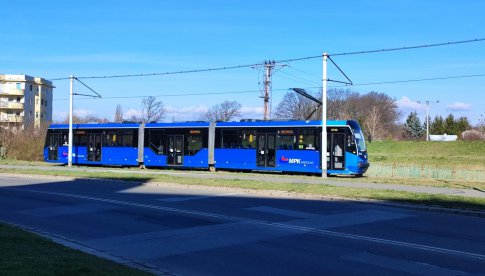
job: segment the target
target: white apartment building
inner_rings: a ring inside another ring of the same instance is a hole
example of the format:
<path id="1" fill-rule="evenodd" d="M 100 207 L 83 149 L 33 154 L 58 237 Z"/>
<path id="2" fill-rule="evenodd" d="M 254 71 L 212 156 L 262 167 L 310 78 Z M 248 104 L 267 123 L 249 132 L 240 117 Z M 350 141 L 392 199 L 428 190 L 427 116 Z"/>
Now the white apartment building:
<path id="1" fill-rule="evenodd" d="M 44 123 L 50 123 L 52 120 L 52 113 L 53 87 L 52 82 L 46 80 L 42 78 L 25 75 L 4 75 L 0 74 L 0 126 L 8 128 L 24 128 L 33 125 L 37 127 Z"/>

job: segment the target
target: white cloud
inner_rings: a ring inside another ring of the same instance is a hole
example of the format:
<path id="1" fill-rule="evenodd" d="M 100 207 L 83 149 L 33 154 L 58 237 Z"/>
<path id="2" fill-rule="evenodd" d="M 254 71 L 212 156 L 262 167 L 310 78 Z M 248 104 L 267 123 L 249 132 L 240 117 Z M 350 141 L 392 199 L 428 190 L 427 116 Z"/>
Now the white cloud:
<path id="1" fill-rule="evenodd" d="M 467 111 L 471 110 L 472 105 L 460 102 L 456 102 L 452 104 L 447 106 L 446 109 L 450 111 Z"/>
<path id="2" fill-rule="evenodd" d="M 74 113 L 75 116 L 80 117 L 95 116 L 96 114 L 96 112 L 92 110 L 82 109 L 74 109 L 73 113 Z"/>
<path id="3" fill-rule="evenodd" d="M 166 113 L 165 120 L 166 122 L 179 121 L 189 121 L 200 120 L 201 115 L 208 111 L 208 107 L 204 105 L 197 105 L 195 106 L 177 107 L 171 106 L 167 106 L 166 109 Z"/>
<path id="4" fill-rule="evenodd" d="M 69 115 L 68 111 L 53 111 L 53 121 L 56 122 L 62 122 L 67 121 Z M 74 116 L 80 117 L 95 116 L 96 116 L 96 112 L 92 110 L 82 109 L 75 109 L 73 112 Z"/>
<path id="5" fill-rule="evenodd" d="M 131 117 L 135 116 L 136 117 L 141 117 L 142 113 L 141 110 L 131 109 L 133 108 L 129 109 L 125 112 L 123 112 L 123 117 L 124 119 L 128 119 L 128 121 Z"/>
<path id="6" fill-rule="evenodd" d="M 262 107 L 243 106 L 241 109 L 241 118 L 246 119 L 262 119 L 263 117 L 264 108 Z"/>
<path id="7" fill-rule="evenodd" d="M 63 112 L 53 111 L 53 121 L 56 122 L 61 122 L 65 120 L 66 120 L 67 116 L 68 116 L 68 112 L 62 111 Z"/>
<path id="8" fill-rule="evenodd" d="M 405 110 L 414 110 L 412 111 L 419 110 L 423 110 L 425 109 L 425 105 L 412 100 L 408 97 L 404 96 L 400 99 L 395 101 L 398 106 L 398 108 Z"/>

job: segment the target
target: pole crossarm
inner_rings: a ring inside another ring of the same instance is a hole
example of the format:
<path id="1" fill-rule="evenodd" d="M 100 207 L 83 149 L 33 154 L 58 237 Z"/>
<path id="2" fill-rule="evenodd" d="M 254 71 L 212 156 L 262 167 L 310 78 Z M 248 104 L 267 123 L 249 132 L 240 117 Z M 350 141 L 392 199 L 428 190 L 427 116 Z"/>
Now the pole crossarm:
<path id="1" fill-rule="evenodd" d="M 92 97 L 98 98 L 102 98 L 100 94 L 98 93 L 93 89 L 87 85 L 83 82 L 78 79 L 79 78 L 74 77 L 75 81 L 76 80 L 91 91 L 95 94 L 97 95 L 95 96 L 91 95 L 75 94 L 73 95 L 93 96 Z"/>
<path id="2" fill-rule="evenodd" d="M 328 58 L 332 63 L 341 73 L 348 81 L 350 85 L 353 85 L 353 83 L 350 79 L 343 71 L 332 59 L 330 56 L 327 56 Z M 335 82 L 339 82 L 341 81 L 333 81 Z M 346 83 L 347 82 L 340 82 L 342 83 Z"/>

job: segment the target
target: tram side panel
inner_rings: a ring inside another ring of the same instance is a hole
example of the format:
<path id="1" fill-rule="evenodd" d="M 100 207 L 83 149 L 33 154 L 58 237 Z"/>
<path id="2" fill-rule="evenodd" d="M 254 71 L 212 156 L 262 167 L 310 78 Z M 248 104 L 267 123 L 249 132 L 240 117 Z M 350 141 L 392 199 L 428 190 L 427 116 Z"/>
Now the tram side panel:
<path id="1" fill-rule="evenodd" d="M 208 135 L 208 128 L 185 126 L 187 127 L 180 126 L 176 128 L 170 128 L 163 124 L 146 125 L 145 127 L 143 157 L 144 166 L 150 167 L 209 168 Z"/>

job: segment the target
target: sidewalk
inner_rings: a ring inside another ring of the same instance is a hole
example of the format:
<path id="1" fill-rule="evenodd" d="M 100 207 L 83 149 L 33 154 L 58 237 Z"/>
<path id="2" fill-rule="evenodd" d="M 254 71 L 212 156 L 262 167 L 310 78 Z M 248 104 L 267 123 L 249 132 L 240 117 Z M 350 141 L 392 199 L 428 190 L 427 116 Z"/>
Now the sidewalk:
<path id="1" fill-rule="evenodd" d="M 316 184 L 324 184 L 342 187 L 375 189 L 386 190 L 404 191 L 418 193 L 434 194 L 481 198 L 485 198 L 485 192 L 477 190 L 439 187 L 417 186 L 393 184 L 386 184 L 349 181 L 337 181 L 329 178 L 323 179 L 317 176 L 298 176 L 292 175 L 244 173 L 234 172 L 216 172 L 212 173 L 207 171 L 182 171 L 149 169 L 141 170 L 137 168 L 117 168 L 95 167 L 69 167 L 61 165 L 57 166 L 39 166 L 17 165 L 0 165 L 0 169 L 33 169 L 40 170 L 63 171 L 105 172 L 127 174 L 159 174 L 184 177 L 214 179 L 235 179 L 246 180 L 265 181 L 273 183 L 293 183 Z"/>

